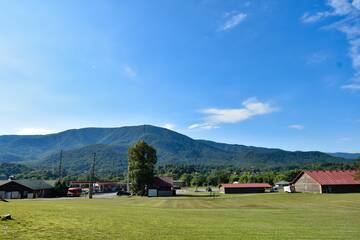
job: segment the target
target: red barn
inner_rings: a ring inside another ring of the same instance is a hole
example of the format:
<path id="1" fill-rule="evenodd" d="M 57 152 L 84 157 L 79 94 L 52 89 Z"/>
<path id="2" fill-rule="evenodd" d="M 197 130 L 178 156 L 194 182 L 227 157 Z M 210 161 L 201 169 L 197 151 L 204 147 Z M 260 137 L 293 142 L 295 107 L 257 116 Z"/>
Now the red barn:
<path id="1" fill-rule="evenodd" d="M 174 189 L 174 182 L 172 177 L 158 176 L 159 177 L 155 177 L 152 185 L 150 189 L 149 188 L 148 196 L 153 196 L 151 197 L 158 196 L 172 196 L 176 195 L 176 191 Z"/>
<path id="2" fill-rule="evenodd" d="M 355 178 L 356 174 L 356 171 L 350 170 L 333 170 L 329 171 L 305 171 L 300 174 L 293 180 L 292 184 L 294 185 L 297 192 L 308 192 L 331 193 L 345 193 L 360 192 L 360 180 Z"/>
<path id="3" fill-rule="evenodd" d="M 266 183 L 247 183 L 245 184 L 222 184 L 220 187 L 220 192 L 227 194 L 231 194 L 248 193 L 264 193 L 266 189 L 268 189 L 272 187 L 270 184 Z"/>

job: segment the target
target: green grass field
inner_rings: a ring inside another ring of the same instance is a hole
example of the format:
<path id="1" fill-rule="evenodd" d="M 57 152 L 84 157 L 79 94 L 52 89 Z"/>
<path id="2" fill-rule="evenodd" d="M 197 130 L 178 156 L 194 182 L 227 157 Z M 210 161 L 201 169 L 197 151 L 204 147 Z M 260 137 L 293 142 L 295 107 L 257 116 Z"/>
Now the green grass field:
<path id="1" fill-rule="evenodd" d="M 125 197 L 112 199 L 30 200 L 13 200 L 8 203 L 0 202 L 0 214 L 11 213 L 16 220 L 10 221 L 0 221 L 0 239 L 146 239 L 360 239 L 360 194 L 340 194 L 336 195 L 324 194 L 292 194 L 277 193 L 273 194 L 234 195 L 211 198 L 200 195 L 189 197 L 155 198 Z"/>

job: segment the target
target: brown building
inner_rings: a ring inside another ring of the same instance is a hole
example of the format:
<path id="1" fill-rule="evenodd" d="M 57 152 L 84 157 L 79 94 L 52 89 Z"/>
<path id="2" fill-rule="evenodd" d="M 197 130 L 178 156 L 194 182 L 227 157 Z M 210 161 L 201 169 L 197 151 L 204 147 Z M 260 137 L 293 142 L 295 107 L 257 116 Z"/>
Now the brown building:
<path id="1" fill-rule="evenodd" d="M 250 193 L 264 193 L 266 189 L 270 189 L 272 187 L 270 184 L 266 183 L 247 183 L 245 184 L 222 184 L 220 187 L 220 192 L 227 194 L 231 194 Z"/>
<path id="2" fill-rule="evenodd" d="M 172 196 L 176 195 L 176 191 L 174 189 L 174 181 L 172 177 L 160 176 L 156 177 L 155 177 L 152 185 L 149 190 L 148 195 L 149 196 L 153 197 L 158 196 L 158 197 L 165 196 Z"/>
<path id="3" fill-rule="evenodd" d="M 330 193 L 343 193 L 360 192 L 360 180 L 355 179 L 356 171 L 348 170 L 341 171 L 337 170 L 330 171 L 305 171 L 300 174 L 294 179 L 292 183 L 295 188 L 295 191 L 300 192 L 307 192 Z"/>
<path id="4" fill-rule="evenodd" d="M 0 199 L 9 199 L 32 198 L 38 198 L 51 197 L 51 195 L 53 190 L 53 186 L 46 182 L 42 180 L 35 180 L 29 179 L 27 180 L 14 180 L 4 181 L 0 182 Z"/>

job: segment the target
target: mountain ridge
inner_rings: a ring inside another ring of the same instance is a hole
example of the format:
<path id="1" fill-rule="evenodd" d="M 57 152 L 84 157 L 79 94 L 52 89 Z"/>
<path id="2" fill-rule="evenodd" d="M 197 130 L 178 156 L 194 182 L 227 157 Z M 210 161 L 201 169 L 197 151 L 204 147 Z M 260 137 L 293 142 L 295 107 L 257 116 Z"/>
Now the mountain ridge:
<path id="1" fill-rule="evenodd" d="M 51 169 L 57 163 L 60 150 L 64 150 L 64 167 L 72 174 L 78 174 L 88 171 L 92 152 L 98 152 L 98 165 L 101 172 L 111 171 L 114 166 L 123 170 L 127 168 L 127 150 L 130 145 L 141 139 L 154 146 L 158 152 L 158 164 L 192 164 L 215 165 L 231 165 L 250 168 L 261 168 L 299 166 L 306 164 L 348 162 L 346 159 L 332 156 L 318 151 L 287 151 L 275 148 L 268 148 L 222 143 L 205 140 L 196 140 L 177 132 L 167 129 L 149 125 L 140 125 L 115 128 L 90 128 L 72 129 L 57 133 L 45 135 L 32 135 L 28 136 L 14 135 L 8 135 L 0 136 L 0 162 L 7 162 L 22 163 L 36 168 Z"/>

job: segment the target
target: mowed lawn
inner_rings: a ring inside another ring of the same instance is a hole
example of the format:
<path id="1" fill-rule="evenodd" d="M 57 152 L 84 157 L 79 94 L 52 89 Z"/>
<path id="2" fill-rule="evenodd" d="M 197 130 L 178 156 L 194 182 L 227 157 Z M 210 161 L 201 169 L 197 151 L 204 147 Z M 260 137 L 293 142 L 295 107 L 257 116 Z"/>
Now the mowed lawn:
<path id="1" fill-rule="evenodd" d="M 16 220 L 0 222 L 0 239 L 146 239 L 360 239 L 360 194 L 293 194 L 275 193 L 273 194 L 256 194 L 223 196 L 212 198 L 199 195 L 184 197 L 161 198 L 121 197 L 113 199 L 103 199 L 21 200 L 13 200 L 8 203 L 0 202 L 0 214 L 11 213 Z"/>

